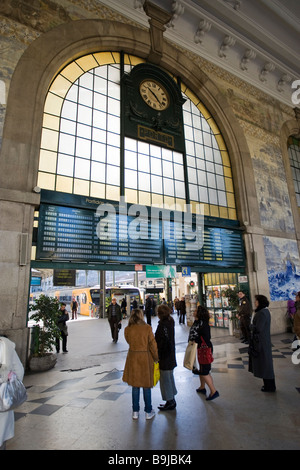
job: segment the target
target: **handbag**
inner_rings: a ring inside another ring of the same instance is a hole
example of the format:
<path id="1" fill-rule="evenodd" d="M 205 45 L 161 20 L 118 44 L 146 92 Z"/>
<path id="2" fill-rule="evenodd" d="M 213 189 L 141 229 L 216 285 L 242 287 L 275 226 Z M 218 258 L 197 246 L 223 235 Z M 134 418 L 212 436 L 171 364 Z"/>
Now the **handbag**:
<path id="1" fill-rule="evenodd" d="M 189 341 L 186 349 L 183 364 L 183 366 L 188 369 L 191 370 L 193 369 L 195 360 L 196 359 L 197 343 L 195 342 Z"/>
<path id="2" fill-rule="evenodd" d="M 153 386 L 157 386 L 156 385 L 158 382 L 160 378 L 160 373 L 159 364 L 160 363 L 156 362 L 155 361 L 154 366 Z"/>
<path id="3" fill-rule="evenodd" d="M 26 389 L 23 383 L 19 380 L 14 372 L 10 372 L 8 376 L 8 380 L 0 385 L 0 412 L 5 412 L 14 409 L 18 407 L 27 400 L 27 394 Z"/>
<path id="4" fill-rule="evenodd" d="M 198 361 L 200 365 L 203 364 L 211 364 L 214 360 L 212 353 L 212 348 L 207 346 L 207 345 L 202 336 L 201 335 L 201 340 L 202 342 L 199 348 L 198 349 Z"/>

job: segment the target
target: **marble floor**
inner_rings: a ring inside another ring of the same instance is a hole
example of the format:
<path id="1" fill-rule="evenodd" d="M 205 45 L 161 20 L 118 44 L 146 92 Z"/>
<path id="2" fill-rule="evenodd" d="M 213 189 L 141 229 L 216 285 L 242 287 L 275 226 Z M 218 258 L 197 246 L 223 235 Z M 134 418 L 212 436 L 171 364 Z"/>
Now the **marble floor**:
<path id="1" fill-rule="evenodd" d="M 236 338 L 228 335 L 228 330 L 211 329 L 215 358 L 212 369 L 212 376 L 220 397 L 208 403 L 203 395 L 196 394 L 196 390 L 200 379 L 182 366 L 189 328 L 185 325 L 179 325 L 175 314 L 175 323 L 177 368 L 174 373 L 178 393 L 176 397 L 177 405 L 176 410 L 165 412 L 158 411 L 157 406 L 162 403 L 159 384 L 152 391 L 152 403 L 157 415 L 150 421 L 146 421 L 143 410 L 138 420 L 132 421 L 131 388 L 121 380 L 128 347 L 123 334 L 127 321 L 124 319 L 118 343 L 112 343 L 107 320 L 83 319 L 69 321 L 68 354 L 59 354 L 56 366 L 48 372 L 26 374 L 24 380 L 28 393 L 28 399 L 15 413 L 15 436 L 7 444 L 7 450 L 105 450 L 111 452 L 124 450 L 177 451 L 220 450 L 300 450 L 300 364 L 300 354 L 292 361 L 292 344 L 293 334 L 272 335 L 273 357 L 277 389 L 276 393 L 270 394 L 261 392 L 262 381 L 248 372 L 248 360 L 247 347 Z M 157 318 L 153 318 L 152 326 L 155 333 Z M 141 394 L 141 411 L 143 408 L 143 399 Z"/>

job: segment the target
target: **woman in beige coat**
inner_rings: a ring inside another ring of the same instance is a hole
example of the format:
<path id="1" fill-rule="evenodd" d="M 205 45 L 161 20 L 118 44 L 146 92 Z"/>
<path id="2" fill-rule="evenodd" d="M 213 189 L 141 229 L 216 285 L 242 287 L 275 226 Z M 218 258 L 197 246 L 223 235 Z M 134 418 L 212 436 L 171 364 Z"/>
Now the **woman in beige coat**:
<path id="1" fill-rule="evenodd" d="M 129 345 L 129 349 L 126 360 L 123 376 L 123 381 L 132 386 L 133 419 L 138 419 L 139 413 L 140 388 L 142 387 L 145 406 L 146 419 L 152 419 L 156 413 L 152 410 L 151 396 L 151 388 L 153 387 L 154 361 L 158 362 L 158 353 L 157 346 L 151 326 L 145 323 L 143 312 L 138 309 L 133 309 L 127 326 L 124 331 L 125 338 Z"/>

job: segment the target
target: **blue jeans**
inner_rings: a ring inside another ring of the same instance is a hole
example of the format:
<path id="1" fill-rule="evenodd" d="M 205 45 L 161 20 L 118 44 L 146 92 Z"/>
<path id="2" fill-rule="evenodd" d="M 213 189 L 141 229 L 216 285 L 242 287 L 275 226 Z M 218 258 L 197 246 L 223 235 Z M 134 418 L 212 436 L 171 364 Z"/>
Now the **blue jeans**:
<path id="1" fill-rule="evenodd" d="M 140 409 L 139 403 L 140 399 L 140 387 L 132 387 L 132 399 L 133 411 L 137 413 Z M 150 413 L 152 409 L 151 394 L 151 388 L 143 388 L 143 395 L 145 406 L 144 411 L 148 413 Z"/>

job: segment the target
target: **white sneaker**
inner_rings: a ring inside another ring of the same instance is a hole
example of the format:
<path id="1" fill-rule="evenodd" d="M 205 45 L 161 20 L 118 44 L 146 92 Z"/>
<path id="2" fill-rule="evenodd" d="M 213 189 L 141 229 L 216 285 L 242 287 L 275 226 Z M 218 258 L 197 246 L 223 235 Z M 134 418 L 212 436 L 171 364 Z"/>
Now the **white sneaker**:
<path id="1" fill-rule="evenodd" d="M 152 409 L 150 413 L 145 412 L 147 413 L 145 413 L 146 417 L 146 420 L 148 420 L 152 419 L 155 415 L 155 411 Z"/>
<path id="2" fill-rule="evenodd" d="M 139 417 L 139 412 L 133 412 L 132 417 L 132 419 L 137 420 Z"/>

